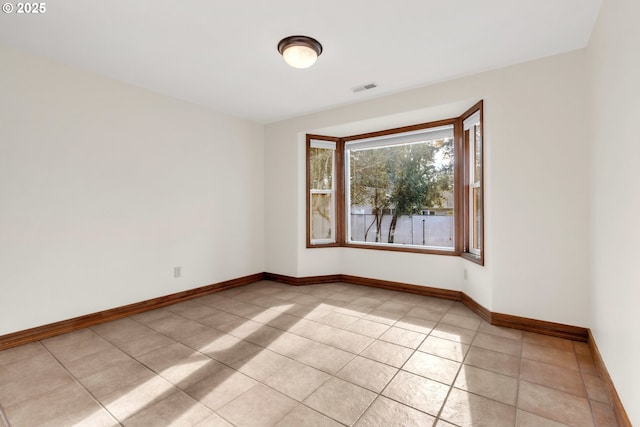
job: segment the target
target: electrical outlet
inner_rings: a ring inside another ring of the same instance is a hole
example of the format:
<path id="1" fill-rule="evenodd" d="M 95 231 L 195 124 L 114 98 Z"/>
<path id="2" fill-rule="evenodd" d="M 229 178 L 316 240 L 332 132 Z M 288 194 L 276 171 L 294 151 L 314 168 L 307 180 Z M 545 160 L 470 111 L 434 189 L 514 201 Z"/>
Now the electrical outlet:
<path id="1" fill-rule="evenodd" d="M 467 269 L 465 269 L 467 268 L 463 269 L 463 274 L 464 280 L 467 280 L 468 276 Z"/>
<path id="2" fill-rule="evenodd" d="M 174 267 L 174 278 L 180 278 L 181 276 L 181 266 L 178 266 Z"/>

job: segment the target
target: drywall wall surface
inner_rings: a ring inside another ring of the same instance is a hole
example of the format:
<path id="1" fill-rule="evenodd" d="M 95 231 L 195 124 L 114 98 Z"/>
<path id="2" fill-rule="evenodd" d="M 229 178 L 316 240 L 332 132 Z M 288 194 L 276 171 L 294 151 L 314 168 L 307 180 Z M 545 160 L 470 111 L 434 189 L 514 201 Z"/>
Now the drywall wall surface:
<path id="1" fill-rule="evenodd" d="M 460 268 L 461 258 L 453 256 L 426 256 L 422 254 L 370 250 L 366 249 L 344 249 L 342 256 L 342 271 L 346 274 L 374 278 L 382 280 L 454 290 L 461 290 L 460 283 Z"/>
<path id="2" fill-rule="evenodd" d="M 264 175 L 265 209 L 264 213 L 266 250 L 265 255 L 266 272 L 298 277 L 298 256 L 297 243 L 300 237 L 299 232 L 297 205 L 298 201 L 297 196 L 299 188 L 304 188 L 304 183 L 298 183 L 298 168 L 299 148 L 295 138 L 292 144 L 290 133 L 285 129 L 265 127 L 265 168 Z M 295 132 L 293 137 L 297 138 Z"/>
<path id="3" fill-rule="evenodd" d="M 0 282 L 0 334 L 7 333 L 205 285 L 264 271 L 263 127 L 92 74 L 5 49 L 0 49 Z M 174 279 L 174 267 L 181 267 L 180 277 Z"/>
<path id="4" fill-rule="evenodd" d="M 464 291 L 490 310 L 577 325 L 586 325 L 588 316 L 588 198 L 586 182 L 588 178 L 588 133 L 585 129 L 586 100 L 585 53 L 578 51 L 362 102 L 266 126 L 265 157 L 276 160 L 274 165 L 266 164 L 265 175 L 274 185 L 266 187 L 266 231 L 268 245 L 276 238 L 280 245 L 266 257 L 267 270 L 285 269 L 299 275 L 344 273 Z M 346 248 L 307 249 L 305 243 L 304 134 L 315 133 L 342 136 L 435 120 L 460 114 L 480 99 L 485 100 L 485 192 L 486 262 L 483 268 L 464 260 L 444 256 L 383 252 Z M 286 210 L 286 224 L 269 211 Z"/>
<path id="5" fill-rule="evenodd" d="M 640 358 L 640 335 L 637 328 L 640 323 L 638 304 L 640 300 L 640 272 L 637 267 L 640 256 L 640 229 L 638 222 L 640 207 L 640 193 L 634 184 L 639 169 L 640 149 L 638 127 L 640 115 L 640 80 L 640 51 L 637 44 L 640 39 L 640 3 L 632 0 L 605 0 L 588 49 L 591 62 L 593 96 L 591 121 L 593 125 L 591 160 L 591 229 L 592 233 L 591 254 L 593 333 L 607 367 L 632 423 L 636 425 L 640 424 L 640 372 L 637 368 L 637 362 Z"/>
<path id="6" fill-rule="evenodd" d="M 493 95 L 490 112 L 491 152 L 490 176 L 492 228 L 487 237 L 493 250 L 489 254 L 494 265 L 493 288 L 493 311 L 579 326 L 588 325 L 589 286 L 588 185 L 588 101 L 585 51 L 581 50 L 493 72 Z"/>
<path id="7" fill-rule="evenodd" d="M 330 111 L 266 126 L 265 135 L 265 237 L 268 249 L 266 255 L 267 271 L 300 277 L 335 274 L 340 273 L 385 280 L 453 289 L 459 289 L 461 277 L 460 258 L 376 251 L 348 248 L 306 248 L 305 136 L 308 132 L 339 136 L 429 121 L 460 114 L 475 103 L 478 99 L 465 98 L 446 105 L 437 105 L 433 108 L 424 107 L 425 103 L 415 103 L 422 108 L 404 111 L 364 108 L 373 115 L 383 111 L 388 115 L 372 117 L 356 109 L 345 115 Z M 340 121 L 333 121 L 335 117 L 340 117 Z M 489 306 L 491 301 L 482 301 Z"/>

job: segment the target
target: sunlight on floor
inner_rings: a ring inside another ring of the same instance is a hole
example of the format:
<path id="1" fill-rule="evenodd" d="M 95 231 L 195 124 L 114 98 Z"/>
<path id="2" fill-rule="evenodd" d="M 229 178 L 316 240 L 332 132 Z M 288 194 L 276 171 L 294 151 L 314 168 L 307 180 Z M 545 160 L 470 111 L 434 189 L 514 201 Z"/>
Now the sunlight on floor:
<path id="1" fill-rule="evenodd" d="M 136 414 L 142 410 L 148 407 L 153 403 L 167 396 L 174 391 L 173 385 L 159 377 L 154 377 L 149 380 L 128 391 L 125 393 L 116 397 L 111 401 L 105 402 L 105 405 L 110 411 L 117 412 L 121 419 L 126 419 Z"/>
<path id="2" fill-rule="evenodd" d="M 134 425 L 275 425 L 283 419 L 286 425 L 353 425 L 360 427 L 375 425 L 468 425 L 513 426 L 517 424 L 538 425 L 553 422 L 592 426 L 592 407 L 609 420 L 614 419 L 588 348 L 565 340 L 491 326 L 460 303 L 398 292 L 339 284 L 293 288 L 268 281 L 195 299 L 72 333 L 0 354 L 0 398 L 11 425 L 114 425 L 114 421 Z M 27 375 L 3 375 L 2 364 Z"/>

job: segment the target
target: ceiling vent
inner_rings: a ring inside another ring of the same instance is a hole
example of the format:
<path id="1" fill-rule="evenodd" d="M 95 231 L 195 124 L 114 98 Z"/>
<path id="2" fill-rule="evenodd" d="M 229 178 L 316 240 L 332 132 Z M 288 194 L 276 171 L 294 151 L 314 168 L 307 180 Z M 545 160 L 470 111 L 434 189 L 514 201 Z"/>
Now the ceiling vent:
<path id="1" fill-rule="evenodd" d="M 373 89 L 378 87 L 379 86 L 375 83 L 368 83 L 370 84 L 366 84 L 353 88 L 352 89 L 353 93 L 357 93 Z"/>

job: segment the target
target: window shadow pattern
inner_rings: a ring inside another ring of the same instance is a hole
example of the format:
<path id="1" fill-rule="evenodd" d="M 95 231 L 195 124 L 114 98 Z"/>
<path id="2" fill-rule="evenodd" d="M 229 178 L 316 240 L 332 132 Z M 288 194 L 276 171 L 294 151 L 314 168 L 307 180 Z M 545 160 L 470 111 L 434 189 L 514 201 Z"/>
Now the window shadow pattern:
<path id="1" fill-rule="evenodd" d="M 0 425 L 19 426 L 42 425 L 229 425 L 302 426 L 306 425 L 417 426 L 616 425 L 587 345 L 489 325 L 460 303 L 401 292 L 340 283 L 294 287 L 274 282 L 264 281 L 234 288 L 38 342 L 0 352 Z"/>

